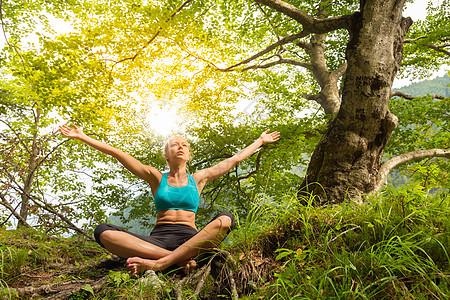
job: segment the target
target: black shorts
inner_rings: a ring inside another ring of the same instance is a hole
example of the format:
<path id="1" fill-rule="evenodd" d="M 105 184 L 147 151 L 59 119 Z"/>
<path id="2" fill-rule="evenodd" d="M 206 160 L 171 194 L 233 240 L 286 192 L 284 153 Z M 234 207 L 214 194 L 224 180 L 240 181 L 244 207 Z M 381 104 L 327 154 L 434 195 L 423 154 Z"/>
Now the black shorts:
<path id="1" fill-rule="evenodd" d="M 155 226 L 149 236 L 144 236 L 135 234 L 115 225 L 104 223 L 96 227 L 94 234 L 95 239 L 98 244 L 104 247 L 100 240 L 100 236 L 104 231 L 109 230 L 120 231 L 125 232 L 140 239 L 162 248 L 172 251 L 194 236 L 199 232 L 196 229 L 187 225 L 175 224 L 166 224 Z M 234 229 L 235 220 L 233 215 L 226 211 L 215 216 L 208 224 L 210 223 L 219 217 L 224 215 L 231 218 L 232 222 L 230 229 Z"/>

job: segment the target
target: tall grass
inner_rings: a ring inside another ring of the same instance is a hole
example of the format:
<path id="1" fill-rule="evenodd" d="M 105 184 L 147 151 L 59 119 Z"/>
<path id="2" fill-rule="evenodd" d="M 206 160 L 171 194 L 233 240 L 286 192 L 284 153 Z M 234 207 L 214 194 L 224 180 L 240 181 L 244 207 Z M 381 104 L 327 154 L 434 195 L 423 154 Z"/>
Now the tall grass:
<path id="1" fill-rule="evenodd" d="M 18 275 L 17 273 L 24 261 L 24 256 L 19 253 L 13 249 L 9 247 L 0 248 L 0 296 L 4 299 L 10 299 L 14 296 L 9 289 L 8 282 L 11 278 Z"/>
<path id="2" fill-rule="evenodd" d="M 290 201 L 291 209 L 287 212 L 277 213 L 279 208 L 270 210 L 273 226 L 265 225 L 266 234 L 270 235 L 272 228 L 282 228 L 285 247 L 276 250 L 273 256 L 279 262 L 279 267 L 268 274 L 261 286 L 249 299 L 406 299 L 448 299 L 449 294 L 449 204 L 447 199 L 428 195 L 425 197 L 414 194 L 409 198 L 407 193 L 388 190 L 383 197 L 373 197 L 364 205 L 343 204 L 338 206 L 316 207 L 311 205 L 314 199 L 311 195 L 305 199 Z M 252 237 L 252 232 L 245 232 L 247 236 Z M 253 243 L 258 241 L 253 237 Z"/>

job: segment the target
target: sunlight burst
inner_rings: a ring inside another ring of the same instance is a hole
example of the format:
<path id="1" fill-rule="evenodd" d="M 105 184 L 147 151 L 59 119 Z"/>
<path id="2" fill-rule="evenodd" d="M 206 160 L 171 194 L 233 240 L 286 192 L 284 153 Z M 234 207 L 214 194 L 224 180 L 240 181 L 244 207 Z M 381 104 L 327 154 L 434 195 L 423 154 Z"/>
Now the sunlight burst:
<path id="1" fill-rule="evenodd" d="M 174 110 L 168 109 L 154 108 L 151 112 L 147 114 L 147 121 L 152 129 L 157 133 L 164 136 L 167 136 L 174 133 L 180 127 L 181 119 Z"/>

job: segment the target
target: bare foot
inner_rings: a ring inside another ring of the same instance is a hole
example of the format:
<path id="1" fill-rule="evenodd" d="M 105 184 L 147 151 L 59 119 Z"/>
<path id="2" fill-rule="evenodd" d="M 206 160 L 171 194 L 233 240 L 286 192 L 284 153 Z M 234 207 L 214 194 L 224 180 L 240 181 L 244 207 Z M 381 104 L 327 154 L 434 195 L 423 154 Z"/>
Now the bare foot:
<path id="1" fill-rule="evenodd" d="M 184 268 L 184 273 L 187 274 L 188 274 L 194 270 L 196 266 L 196 264 L 195 260 L 189 260 L 186 264 Z"/>
<path id="2" fill-rule="evenodd" d="M 164 265 L 158 260 L 143 259 L 139 257 L 132 257 L 127 259 L 127 268 L 131 274 L 139 274 L 143 273 L 148 270 L 161 271 L 167 268 L 168 267 Z"/>

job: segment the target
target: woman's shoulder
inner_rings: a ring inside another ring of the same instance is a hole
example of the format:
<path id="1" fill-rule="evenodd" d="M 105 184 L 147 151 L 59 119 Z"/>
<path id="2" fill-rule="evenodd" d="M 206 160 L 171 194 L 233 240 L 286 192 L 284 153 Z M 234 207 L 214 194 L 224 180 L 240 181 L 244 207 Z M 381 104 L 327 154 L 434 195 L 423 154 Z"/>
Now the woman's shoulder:
<path id="1" fill-rule="evenodd" d="M 161 171 L 154 167 L 146 165 L 147 171 L 152 179 L 155 179 L 159 182 L 164 174 Z"/>

